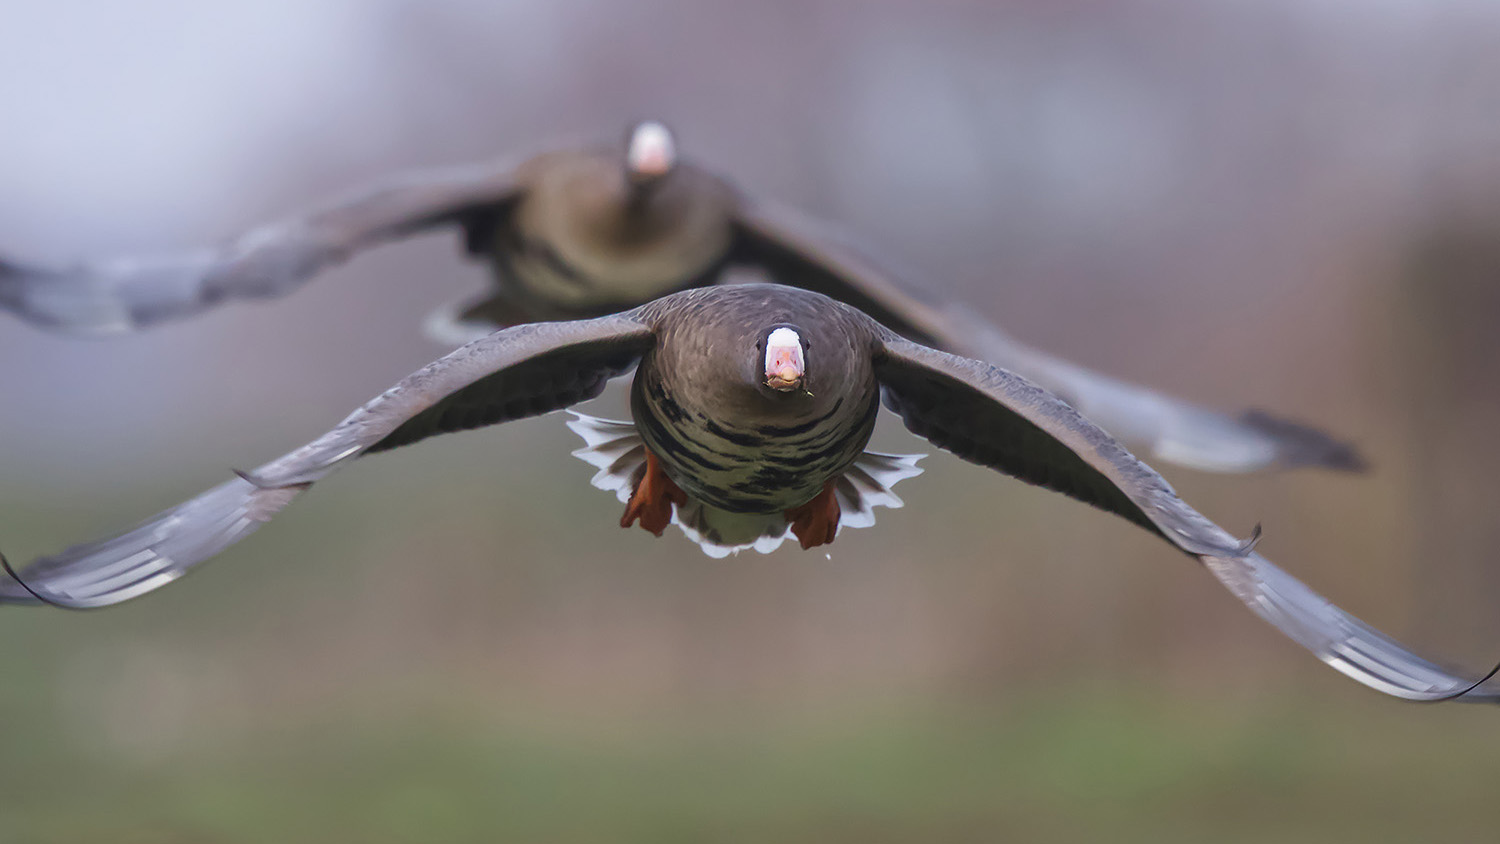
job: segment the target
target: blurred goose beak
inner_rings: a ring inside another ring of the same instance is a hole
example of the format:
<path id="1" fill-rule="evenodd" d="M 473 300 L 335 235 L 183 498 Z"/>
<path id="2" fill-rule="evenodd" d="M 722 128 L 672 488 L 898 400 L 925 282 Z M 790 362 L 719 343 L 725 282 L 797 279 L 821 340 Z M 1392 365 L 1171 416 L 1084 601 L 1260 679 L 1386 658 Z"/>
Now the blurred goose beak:
<path id="1" fill-rule="evenodd" d="M 802 345 L 799 335 L 792 329 L 783 327 L 773 330 L 766 340 L 765 369 L 766 385 L 779 391 L 788 392 L 802 389 L 805 373 L 805 364 Z"/>
<path id="2" fill-rule="evenodd" d="M 676 162 L 675 143 L 671 132 L 660 122 L 649 121 L 639 124 L 632 130 L 627 147 L 626 158 L 627 169 L 632 182 L 639 184 L 653 182 L 672 170 Z"/>

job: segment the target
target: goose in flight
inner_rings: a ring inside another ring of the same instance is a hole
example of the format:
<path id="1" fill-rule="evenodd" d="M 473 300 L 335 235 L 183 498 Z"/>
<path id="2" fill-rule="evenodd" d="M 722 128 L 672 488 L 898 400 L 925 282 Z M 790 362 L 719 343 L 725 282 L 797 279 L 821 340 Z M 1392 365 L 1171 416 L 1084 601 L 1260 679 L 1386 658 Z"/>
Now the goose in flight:
<path id="1" fill-rule="evenodd" d="M 480 297 L 440 309 L 427 322 L 429 333 L 456 346 L 501 327 L 543 320 L 573 320 L 620 312 L 679 290 L 722 282 L 729 266 L 757 267 L 775 281 L 812 290 L 852 305 L 911 340 L 1008 368 L 1061 396 L 1111 433 L 1161 460 L 1208 471 L 1236 472 L 1303 466 L 1359 471 L 1364 464 L 1354 448 L 1316 429 L 1255 410 L 1229 415 L 1095 372 L 1021 343 L 964 306 L 941 301 L 930 289 L 896 276 L 826 227 L 787 208 L 752 199 L 707 169 L 679 158 L 673 135 L 659 122 L 644 122 L 630 130 L 623 148 L 561 149 L 520 161 L 403 174 L 305 213 L 262 226 L 219 247 L 155 257 L 113 259 L 52 268 L 0 256 L 0 308 L 40 326 L 85 333 L 125 332 L 196 314 L 230 300 L 282 296 L 327 268 L 382 243 L 443 226 L 461 229 L 468 253 L 490 263 L 495 284 Z"/>
<path id="2" fill-rule="evenodd" d="M 312 442 L 230 480 L 113 538 L 74 547 L 0 579 L 0 603 L 44 603 L 79 609 L 114 604 L 163 586 L 261 526 L 309 486 L 355 459 L 434 436 L 561 410 L 599 394 L 608 380 L 634 370 L 629 423 L 579 417 L 573 422 L 587 442 L 579 455 L 601 468 L 594 485 L 618 491 L 626 505 L 622 526 L 639 525 L 658 536 L 674 523 L 709 553 L 772 549 L 790 534 L 805 549 L 835 541 L 841 525 L 869 526 L 875 504 L 898 505 L 888 487 L 915 472 L 914 459 L 865 452 L 881 401 L 914 433 L 958 457 L 1119 515 L 1197 560 L 1251 610 L 1339 671 L 1382 692 L 1412 700 L 1500 701 L 1500 690 L 1462 679 L 1339 609 L 1254 550 L 1255 538 L 1237 539 L 1184 502 L 1163 478 L 1067 403 L 1018 374 L 906 340 L 860 311 L 817 293 L 770 283 L 692 288 L 617 315 L 509 327 L 467 344 L 397 383 Z"/>

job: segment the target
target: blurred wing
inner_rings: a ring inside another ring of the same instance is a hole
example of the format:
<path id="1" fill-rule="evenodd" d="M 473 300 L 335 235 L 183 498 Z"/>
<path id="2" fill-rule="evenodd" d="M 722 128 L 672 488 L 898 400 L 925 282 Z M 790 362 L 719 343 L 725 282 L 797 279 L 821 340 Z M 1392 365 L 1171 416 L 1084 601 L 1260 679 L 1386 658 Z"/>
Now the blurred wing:
<path id="1" fill-rule="evenodd" d="M 1252 550 L 1255 538 L 1242 543 L 1181 500 L 1163 478 L 1066 403 L 1020 377 L 981 362 L 964 359 L 892 337 L 877 356 L 876 369 L 888 405 L 912 431 L 964 459 L 1065 494 L 1132 520 L 1199 558 L 1232 593 L 1263 618 L 1336 669 L 1377 690 L 1415 701 L 1438 701 L 1459 696 L 1468 701 L 1500 702 L 1500 688 L 1482 687 L 1416 655 L 1392 639 L 1341 610 Z"/>
<path id="2" fill-rule="evenodd" d="M 740 209 L 733 261 L 763 266 L 776 282 L 811 290 L 852 305 L 898 333 L 922 343 L 943 346 L 959 341 L 948 322 L 943 307 L 928 297 L 900 287 L 888 272 L 827 230 L 825 225 L 789 208 L 749 202 Z"/>
<path id="3" fill-rule="evenodd" d="M 42 327 L 96 334 L 132 331 L 169 319 L 190 316 L 230 299 L 275 297 L 289 293 L 322 270 L 343 261 L 360 250 L 440 224 L 464 221 L 470 214 L 487 214 L 511 200 L 518 189 L 513 167 L 495 165 L 450 168 L 402 175 L 294 218 L 261 226 L 222 247 L 154 257 L 128 258 L 85 263 L 66 268 L 41 267 L 0 259 L 0 307 Z"/>
<path id="4" fill-rule="evenodd" d="M 1364 465 L 1353 448 L 1317 430 L 1254 411 L 1234 417 L 1106 376 L 1023 345 L 966 307 L 934 301 L 930 292 L 919 292 L 905 277 L 900 280 L 814 221 L 788 209 L 757 205 L 742 210 L 737 260 L 763 264 L 780 282 L 810 289 L 851 304 L 905 337 L 999 365 L 1033 380 L 1062 397 L 1107 430 L 1162 459 L 1205 471 L 1240 472 L 1269 468 L 1311 465 L 1358 471 Z"/>
<path id="5" fill-rule="evenodd" d="M 952 324 L 969 326 L 960 333 L 971 339 L 971 351 L 960 351 L 993 362 L 1042 385 L 1074 406 L 1078 411 L 1118 437 L 1147 449 L 1157 458 L 1203 471 L 1239 472 L 1307 466 L 1358 472 L 1368 467 L 1356 448 L 1318 429 L 1252 409 L 1233 416 L 1099 373 L 1023 344 L 968 311 L 951 313 Z"/>
<path id="6" fill-rule="evenodd" d="M 598 395 L 609 378 L 628 372 L 652 342 L 651 328 L 626 313 L 593 320 L 526 325 L 504 330 L 457 350 L 402 380 L 313 442 L 169 510 L 116 537 L 79 546 L 35 562 L 22 573 L 24 584 L 13 578 L 0 578 L 0 603 L 52 603 L 74 609 L 114 604 L 160 587 L 255 530 L 305 488 L 361 454 L 388 449 L 434 435 L 546 413 Z"/>

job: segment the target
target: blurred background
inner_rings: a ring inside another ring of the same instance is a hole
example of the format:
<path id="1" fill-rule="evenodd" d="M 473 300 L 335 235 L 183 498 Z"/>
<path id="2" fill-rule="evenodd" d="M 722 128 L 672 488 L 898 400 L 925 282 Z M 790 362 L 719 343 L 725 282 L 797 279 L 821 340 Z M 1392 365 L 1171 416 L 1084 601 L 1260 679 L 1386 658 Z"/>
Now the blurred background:
<path id="1" fill-rule="evenodd" d="M 1066 0 L 695 3 L 660 0 L 93 2 L 10 2 L 0 32 L 0 253 L 46 262 L 210 244 L 392 171 L 537 151 L 558 139 L 617 140 L 629 120 L 659 116 L 676 129 L 683 152 L 761 194 L 841 223 L 1030 342 L 1104 371 L 1228 409 L 1254 406 L 1314 423 L 1358 441 L 1376 468 L 1364 478 L 1303 472 L 1243 478 L 1168 471 L 1183 496 L 1239 535 L 1264 522 L 1263 552 L 1346 608 L 1423 651 L 1481 671 L 1500 655 L 1496 429 L 1500 422 L 1500 6 L 1486 0 Z M 1489 837 L 1500 754 L 1494 711 L 1402 704 L 1347 681 L 1260 622 L 1188 560 L 1125 522 L 937 454 L 874 530 L 846 532 L 829 551 L 708 560 L 679 535 L 620 531 L 614 497 L 593 489 L 557 416 L 427 442 L 347 469 L 192 578 L 102 613 L 0 611 L 0 842 L 977 841 L 1003 837 L 1137 841 L 1401 841 Z M 81 342 L 0 318 L 0 546 L 16 562 L 110 533 L 312 438 L 397 379 L 445 351 L 419 336 L 419 318 L 485 283 L 449 233 L 372 251 L 283 300 L 234 306 L 130 338 Z M 887 415 L 875 443 L 890 451 L 928 450 Z M 617 390 L 595 412 L 623 413 Z"/>

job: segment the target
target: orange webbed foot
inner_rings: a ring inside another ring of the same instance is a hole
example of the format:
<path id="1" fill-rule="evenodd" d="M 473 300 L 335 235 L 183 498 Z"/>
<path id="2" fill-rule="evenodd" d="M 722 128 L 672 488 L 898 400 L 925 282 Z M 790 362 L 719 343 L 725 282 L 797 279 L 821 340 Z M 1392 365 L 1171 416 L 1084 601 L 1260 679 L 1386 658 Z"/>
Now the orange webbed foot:
<path id="1" fill-rule="evenodd" d="M 684 506 L 687 502 L 687 495 L 663 472 L 660 462 L 651 451 L 647 449 L 645 469 L 631 496 L 620 522 L 622 527 L 629 527 L 639 518 L 641 527 L 660 537 L 671 521 L 673 504 Z"/>
<path id="2" fill-rule="evenodd" d="M 791 524 L 791 531 L 798 538 L 801 548 L 805 550 L 820 545 L 831 543 L 835 537 L 841 513 L 834 491 L 836 479 L 831 479 L 825 485 L 822 491 L 807 503 L 784 512 Z"/>

